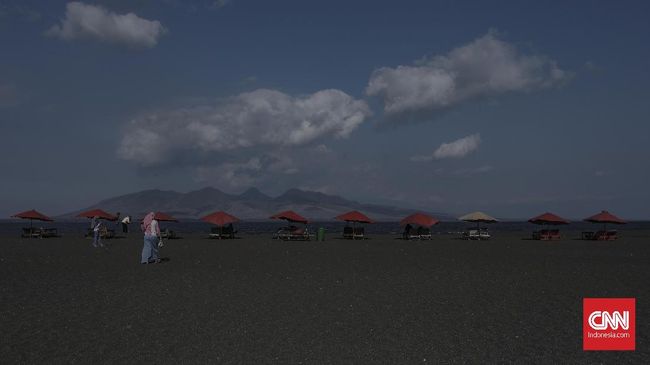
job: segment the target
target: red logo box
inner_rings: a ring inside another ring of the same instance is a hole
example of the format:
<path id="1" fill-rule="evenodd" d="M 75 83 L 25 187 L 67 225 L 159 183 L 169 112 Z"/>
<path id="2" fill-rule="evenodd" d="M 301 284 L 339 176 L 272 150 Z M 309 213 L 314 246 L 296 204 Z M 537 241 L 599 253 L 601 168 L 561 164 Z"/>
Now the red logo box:
<path id="1" fill-rule="evenodd" d="M 625 351 L 635 350 L 635 298 L 583 298 L 583 350 L 587 351 L 592 350 L 627 350 Z"/>

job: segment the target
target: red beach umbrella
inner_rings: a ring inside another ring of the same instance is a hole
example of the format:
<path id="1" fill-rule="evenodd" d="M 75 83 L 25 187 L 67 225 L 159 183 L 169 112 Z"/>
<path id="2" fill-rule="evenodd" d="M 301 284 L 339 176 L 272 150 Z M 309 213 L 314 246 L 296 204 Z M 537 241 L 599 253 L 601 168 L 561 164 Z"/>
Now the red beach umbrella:
<path id="1" fill-rule="evenodd" d="M 626 224 L 625 221 L 612 214 L 604 210 L 599 213 L 590 217 L 586 218 L 585 221 L 593 223 L 603 223 L 603 230 L 606 231 L 607 224 Z"/>
<path id="2" fill-rule="evenodd" d="M 284 211 L 276 214 L 270 217 L 272 219 L 281 219 L 286 220 L 290 222 L 294 222 L 306 224 L 309 223 L 307 219 L 294 212 L 295 211 L 287 210 L 289 211 Z"/>
<path id="3" fill-rule="evenodd" d="M 16 214 L 11 216 L 12 218 L 29 219 L 30 221 L 30 230 L 33 226 L 33 220 L 35 220 L 51 222 L 54 220 L 53 219 L 33 209 L 31 210 L 19 213 Z"/>
<path id="4" fill-rule="evenodd" d="M 240 220 L 236 217 L 222 211 L 218 211 L 205 216 L 201 218 L 203 221 L 223 227 L 224 226 L 238 221 Z"/>
<path id="5" fill-rule="evenodd" d="M 371 219 L 362 213 L 357 211 L 351 211 L 344 214 L 335 217 L 335 219 L 344 221 L 348 222 L 361 223 L 374 223 Z"/>
<path id="6" fill-rule="evenodd" d="M 590 217 L 586 218 L 585 221 L 593 223 L 599 223 L 608 224 L 606 223 L 615 224 L 625 224 L 627 223 L 623 220 L 612 214 L 607 211 L 604 210 L 599 213 Z"/>
<path id="7" fill-rule="evenodd" d="M 400 225 L 404 225 L 411 224 L 417 225 L 425 227 L 431 227 L 431 226 L 439 223 L 439 221 L 435 218 L 423 213 L 417 213 L 410 215 L 400 221 Z"/>
<path id="8" fill-rule="evenodd" d="M 177 222 L 179 221 L 170 215 L 162 212 L 155 212 L 154 215 L 154 220 L 155 218 L 158 222 L 159 221 Z"/>
<path id="9" fill-rule="evenodd" d="M 37 211 L 32 209 L 32 210 L 22 212 L 11 216 L 13 218 L 17 218 L 33 220 L 46 221 L 50 222 L 54 220 L 53 219 Z"/>
<path id="10" fill-rule="evenodd" d="M 527 221 L 534 224 L 547 225 L 565 225 L 570 223 L 569 221 L 556 215 L 548 212 L 532 218 Z"/>
<path id="11" fill-rule="evenodd" d="M 93 218 L 96 216 L 102 219 L 113 221 L 117 220 L 117 217 L 110 214 L 100 209 L 95 209 L 84 212 L 83 212 L 77 215 L 77 217 Z"/>

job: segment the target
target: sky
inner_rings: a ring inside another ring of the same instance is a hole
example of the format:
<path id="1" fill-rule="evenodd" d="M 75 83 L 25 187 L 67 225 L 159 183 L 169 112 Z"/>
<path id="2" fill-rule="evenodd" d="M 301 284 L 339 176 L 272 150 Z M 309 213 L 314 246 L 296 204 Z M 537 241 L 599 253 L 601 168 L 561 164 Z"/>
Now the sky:
<path id="1" fill-rule="evenodd" d="M 583 218 L 605 209 L 627 219 L 650 219 L 650 102 L 650 21 L 650 3 L 643 1 L 380 1 L 127 0 L 73 2 L 0 0 L 0 217 L 33 208 L 53 216 L 81 208 L 105 198 L 147 189 L 189 191 L 210 186 L 235 194 L 254 186 L 273 196 L 292 188 L 313 190 L 361 201 L 457 214 L 480 210 L 501 218 L 525 218 L 548 211 L 570 218 Z"/>

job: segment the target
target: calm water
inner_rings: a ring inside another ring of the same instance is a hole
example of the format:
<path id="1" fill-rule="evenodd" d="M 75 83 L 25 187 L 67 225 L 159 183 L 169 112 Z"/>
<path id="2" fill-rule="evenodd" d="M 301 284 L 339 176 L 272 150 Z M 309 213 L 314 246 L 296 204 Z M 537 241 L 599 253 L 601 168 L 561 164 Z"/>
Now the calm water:
<path id="1" fill-rule="evenodd" d="M 284 222 L 273 221 L 265 222 L 244 222 L 234 225 L 239 232 L 249 234 L 266 234 L 274 232 L 282 226 Z M 34 227 L 56 227 L 61 234 L 83 234 L 88 228 L 90 223 L 83 221 L 65 221 L 50 223 L 34 221 Z M 184 221 L 176 223 L 161 222 L 161 227 L 170 229 L 180 233 L 196 233 L 209 232 L 212 225 L 201 221 Z M 541 227 L 525 222 L 502 222 L 486 226 L 493 232 L 529 232 Z M 402 229 L 397 222 L 377 222 L 379 223 L 365 225 L 366 234 L 401 234 Z M 12 235 L 17 234 L 21 231 L 21 227 L 28 227 L 30 221 L 0 220 L 0 235 Z M 449 233 L 462 231 L 468 227 L 473 227 L 472 224 L 461 222 L 442 222 L 432 228 L 432 233 Z M 320 227 L 324 227 L 328 233 L 340 233 L 345 224 L 341 222 L 330 222 L 313 222 L 308 225 L 309 229 L 313 232 Z M 607 229 L 617 229 L 621 231 L 633 231 L 650 230 L 650 221 L 636 221 L 620 226 L 609 225 Z M 559 228 L 565 231 L 577 231 L 598 230 L 603 226 L 584 222 L 576 222 Z M 138 224 L 129 225 L 131 232 L 139 232 Z M 121 227 L 117 227 L 116 231 L 121 232 Z M 115 224 L 109 222 L 109 227 Z"/>

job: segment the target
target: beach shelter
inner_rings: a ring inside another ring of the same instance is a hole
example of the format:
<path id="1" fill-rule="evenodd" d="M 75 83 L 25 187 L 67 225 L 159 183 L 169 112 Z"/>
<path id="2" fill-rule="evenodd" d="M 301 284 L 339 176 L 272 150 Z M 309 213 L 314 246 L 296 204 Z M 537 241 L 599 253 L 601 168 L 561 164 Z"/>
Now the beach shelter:
<path id="1" fill-rule="evenodd" d="M 528 220 L 528 222 L 535 224 L 542 225 L 566 225 L 570 223 L 569 221 L 556 215 L 552 213 L 546 212 L 546 213 L 539 215 Z"/>
<path id="2" fill-rule="evenodd" d="M 374 223 L 374 221 L 362 213 L 358 211 L 351 211 L 346 213 L 345 213 L 336 217 L 335 218 L 335 219 L 348 222 L 357 223 Z"/>
<path id="3" fill-rule="evenodd" d="M 560 235 L 559 230 L 549 230 L 548 226 L 553 226 L 566 225 L 570 223 L 569 221 L 552 213 L 546 212 L 546 213 L 539 215 L 528 220 L 528 222 L 533 224 L 546 226 L 546 230 L 539 231 L 533 232 L 533 239 L 547 240 L 560 239 Z"/>
<path id="4" fill-rule="evenodd" d="M 221 227 L 222 227 L 240 220 L 238 218 L 227 213 L 222 211 L 218 211 L 205 216 L 200 219 L 204 221 Z"/>
<path id="5" fill-rule="evenodd" d="M 294 212 L 295 211 L 287 210 L 289 211 L 284 211 L 276 214 L 270 217 L 270 219 L 279 219 L 284 220 L 295 223 L 300 223 L 307 224 L 308 222 L 309 221 L 305 218 Z"/>
<path id="6" fill-rule="evenodd" d="M 463 221 L 477 223 L 477 229 L 480 229 L 480 223 L 494 223 L 498 222 L 498 220 L 482 212 L 478 211 L 476 212 L 470 213 L 463 216 L 459 218 L 459 219 Z"/>
<path id="7" fill-rule="evenodd" d="M 15 214 L 11 216 L 12 218 L 29 219 L 30 221 L 30 231 L 33 227 L 33 221 L 35 220 L 42 221 L 51 222 L 54 220 L 53 219 L 33 209 L 31 210 L 30 210 Z"/>
<path id="8" fill-rule="evenodd" d="M 615 224 L 619 225 L 622 224 L 626 224 L 626 222 L 618 217 L 612 214 L 604 210 L 599 213 L 590 217 L 586 218 L 585 221 L 593 223 L 603 223 L 603 230 L 606 231 L 607 224 Z"/>
<path id="9" fill-rule="evenodd" d="M 117 220 L 117 217 L 100 209 L 94 209 L 92 210 L 86 211 L 81 213 L 76 216 L 79 217 L 83 217 L 93 219 L 96 215 L 100 219 L 104 219 L 106 220 L 113 221 Z"/>
<path id="10" fill-rule="evenodd" d="M 170 215 L 162 212 L 155 212 L 154 215 L 154 219 L 156 219 L 158 221 L 177 222 L 179 221 Z"/>
<path id="11" fill-rule="evenodd" d="M 349 211 L 334 218 L 338 220 L 344 221 L 348 223 L 352 222 L 352 227 L 349 227 L 346 223 L 346 226 L 343 231 L 343 237 L 346 238 L 356 239 L 358 238 L 363 239 L 365 234 L 363 227 L 357 228 L 355 223 L 374 223 L 373 220 L 368 217 L 362 213 L 358 211 Z"/>
<path id="12" fill-rule="evenodd" d="M 400 225 L 404 226 L 408 224 L 420 226 L 430 228 L 430 227 L 439 223 L 439 221 L 435 218 L 423 213 L 415 213 L 406 217 L 400 221 Z"/>

